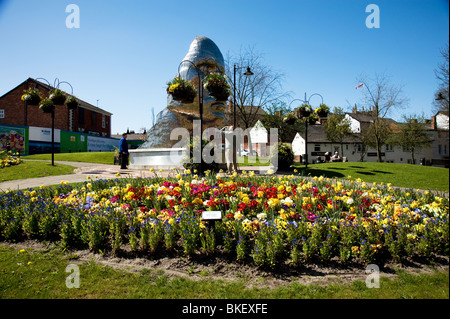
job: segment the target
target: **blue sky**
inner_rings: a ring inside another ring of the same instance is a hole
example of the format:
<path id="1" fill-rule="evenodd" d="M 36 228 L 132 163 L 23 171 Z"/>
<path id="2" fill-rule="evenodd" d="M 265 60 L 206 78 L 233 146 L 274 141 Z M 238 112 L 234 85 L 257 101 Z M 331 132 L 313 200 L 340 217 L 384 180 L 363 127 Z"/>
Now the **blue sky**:
<path id="1" fill-rule="evenodd" d="M 146 0 L 69 0 L 0 0 L 0 96 L 30 77 L 42 77 L 53 83 L 55 78 L 68 82 L 74 87 L 74 95 L 92 104 L 112 112 L 112 134 L 120 133 L 129 128 L 137 131 L 152 124 L 152 106 L 156 114 L 167 105 L 166 82 L 176 75 L 178 66 L 196 35 L 208 36 L 217 44 L 225 57 L 249 46 L 263 55 L 265 63 L 285 75 L 283 88 L 299 99 L 317 92 L 322 95 L 326 104 L 332 107 L 339 106 L 350 112 L 351 105 L 363 102 L 362 90 L 354 90 L 360 75 L 387 74 L 393 84 L 403 86 L 404 95 L 409 99 L 408 107 L 391 112 L 390 117 L 400 120 L 403 113 L 421 113 L 431 118 L 433 95 L 438 85 L 433 71 L 442 60 L 440 51 L 449 41 L 449 1 L 435 0 L 341 0 L 225 0 Z M 66 5 L 77 4 L 80 10 L 80 28 L 66 28 Z M 378 5 L 380 12 L 380 28 L 367 28 L 365 22 L 367 17 L 366 6 L 372 3 Z M 310 100 L 313 106 L 321 101 Z"/>

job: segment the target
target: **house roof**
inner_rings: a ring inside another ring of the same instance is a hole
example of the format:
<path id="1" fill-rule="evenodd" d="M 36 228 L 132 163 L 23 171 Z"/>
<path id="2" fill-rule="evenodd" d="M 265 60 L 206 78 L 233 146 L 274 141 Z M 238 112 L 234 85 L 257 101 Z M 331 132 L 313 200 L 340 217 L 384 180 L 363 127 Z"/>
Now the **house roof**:
<path id="1" fill-rule="evenodd" d="M 371 115 L 367 112 L 359 112 L 355 113 L 344 113 L 347 115 L 353 118 L 361 123 L 372 123 L 373 121 L 373 119 Z"/>
<path id="2" fill-rule="evenodd" d="M 84 101 L 77 97 L 76 97 L 78 101 L 80 106 L 86 109 L 99 113 L 111 116 L 112 115 L 114 115 L 112 113 L 97 107 L 89 103 Z M 3 95 L 2 97 L 8 94 L 20 86 L 27 82 L 33 82 L 38 85 L 49 91 L 55 88 L 47 84 L 32 78 L 29 78 L 23 82 Z"/>
<path id="3" fill-rule="evenodd" d="M 308 125 L 308 144 L 311 143 L 332 143 L 327 137 L 322 125 Z M 360 143 L 359 139 L 354 135 L 351 135 L 344 138 L 343 143 Z M 301 131 L 303 132 L 298 132 L 303 139 L 305 135 L 305 131 Z"/>

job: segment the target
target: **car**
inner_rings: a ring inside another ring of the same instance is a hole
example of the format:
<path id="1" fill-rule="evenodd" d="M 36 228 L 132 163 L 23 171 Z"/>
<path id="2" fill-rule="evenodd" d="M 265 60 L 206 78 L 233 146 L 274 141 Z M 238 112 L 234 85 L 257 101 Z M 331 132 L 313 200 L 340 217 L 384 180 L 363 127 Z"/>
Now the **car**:
<path id="1" fill-rule="evenodd" d="M 241 149 L 241 155 L 239 156 L 243 156 L 248 157 L 250 155 L 250 151 L 247 149 Z M 258 153 L 254 150 L 252 150 L 251 154 L 254 156 L 258 156 Z M 239 155 L 239 152 L 236 153 Z"/>
<path id="2" fill-rule="evenodd" d="M 249 155 L 249 151 L 245 149 L 241 149 L 240 156 L 243 156 L 248 157 Z M 238 154 L 239 156 L 239 151 Z"/>

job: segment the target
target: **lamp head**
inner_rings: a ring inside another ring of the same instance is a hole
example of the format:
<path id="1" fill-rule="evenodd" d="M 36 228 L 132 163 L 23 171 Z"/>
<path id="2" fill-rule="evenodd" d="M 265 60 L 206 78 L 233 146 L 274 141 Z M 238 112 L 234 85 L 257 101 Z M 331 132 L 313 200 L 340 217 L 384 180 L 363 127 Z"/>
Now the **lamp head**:
<path id="1" fill-rule="evenodd" d="M 245 75 L 248 76 L 254 75 L 254 74 L 250 69 L 250 67 L 247 67 L 247 71 L 243 74 Z"/>

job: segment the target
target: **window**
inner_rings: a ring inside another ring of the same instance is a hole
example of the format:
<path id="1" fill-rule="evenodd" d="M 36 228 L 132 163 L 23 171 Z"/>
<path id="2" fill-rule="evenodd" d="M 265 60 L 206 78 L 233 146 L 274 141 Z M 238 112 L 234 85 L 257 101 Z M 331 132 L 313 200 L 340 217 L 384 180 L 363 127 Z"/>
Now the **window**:
<path id="1" fill-rule="evenodd" d="M 85 123 L 84 116 L 85 118 L 85 113 L 84 111 L 85 109 L 81 107 L 78 107 L 78 122 L 79 124 L 83 124 Z"/>
<path id="2" fill-rule="evenodd" d="M 386 144 L 385 147 L 386 147 L 386 151 L 393 151 L 393 146 L 390 144 Z"/>
<path id="3" fill-rule="evenodd" d="M 442 145 L 438 145 L 438 151 L 439 155 L 442 155 Z"/>
<path id="4" fill-rule="evenodd" d="M 314 147 L 314 151 L 316 152 L 320 152 L 320 147 L 321 149 L 320 144 L 315 144 Z"/>
<path id="5" fill-rule="evenodd" d="M 5 117 L 5 113 L 4 109 L 0 109 L 0 119 L 6 118 Z"/>
<path id="6" fill-rule="evenodd" d="M 96 112 L 92 111 L 91 112 L 91 125 L 94 126 L 96 125 Z"/>
<path id="7" fill-rule="evenodd" d="M 106 128 L 106 115 L 104 114 L 102 114 L 102 128 Z"/>
<path id="8" fill-rule="evenodd" d="M 448 145 L 444 144 L 444 155 L 447 155 L 447 146 Z"/>

